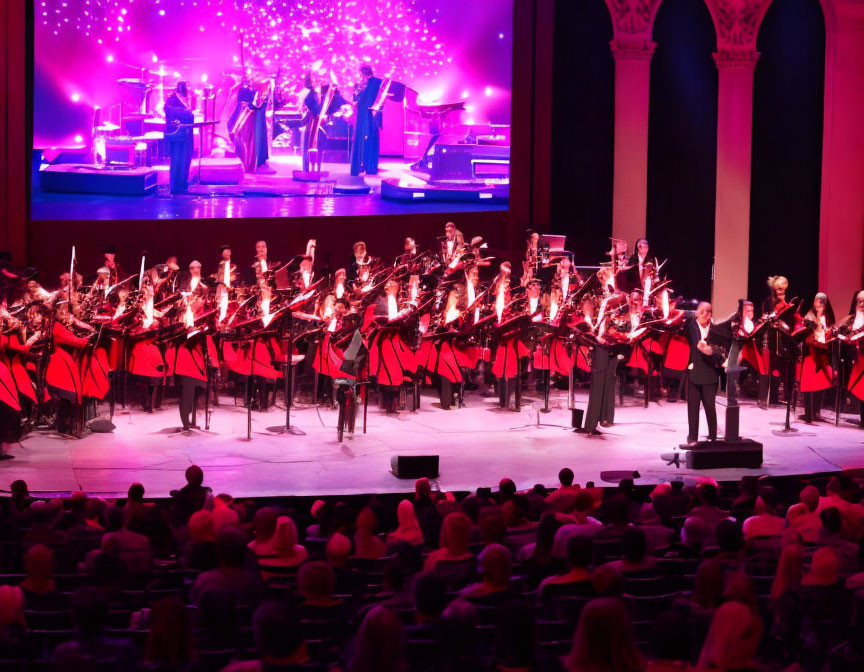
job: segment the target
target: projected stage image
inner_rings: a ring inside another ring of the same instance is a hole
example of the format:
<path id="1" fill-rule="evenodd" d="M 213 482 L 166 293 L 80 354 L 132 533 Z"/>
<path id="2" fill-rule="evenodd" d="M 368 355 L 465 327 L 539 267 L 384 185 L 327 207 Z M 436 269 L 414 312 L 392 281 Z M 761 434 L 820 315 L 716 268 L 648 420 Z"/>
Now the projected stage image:
<path id="1" fill-rule="evenodd" d="M 103 0 L 36 0 L 34 45 L 32 218 L 38 220 L 221 218 L 391 214 L 507 209 L 509 193 L 512 38 L 512 0 Z"/>

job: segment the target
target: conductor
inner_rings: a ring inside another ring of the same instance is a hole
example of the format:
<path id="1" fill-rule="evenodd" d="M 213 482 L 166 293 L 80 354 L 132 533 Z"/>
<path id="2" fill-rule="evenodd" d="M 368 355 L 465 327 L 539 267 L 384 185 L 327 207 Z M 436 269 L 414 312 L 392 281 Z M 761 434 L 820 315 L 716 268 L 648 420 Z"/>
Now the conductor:
<path id="1" fill-rule="evenodd" d="M 718 344 L 720 340 L 716 325 L 712 323 L 712 305 L 707 302 L 700 302 L 697 308 L 694 319 L 688 322 L 686 329 L 686 336 L 690 346 L 690 355 L 688 369 L 687 403 L 688 411 L 688 433 L 687 444 L 692 445 L 698 441 L 700 404 L 704 409 L 708 427 L 708 440 L 714 442 L 717 438 L 717 417 L 715 401 L 719 383 L 719 371 L 722 365 L 722 349 Z"/>

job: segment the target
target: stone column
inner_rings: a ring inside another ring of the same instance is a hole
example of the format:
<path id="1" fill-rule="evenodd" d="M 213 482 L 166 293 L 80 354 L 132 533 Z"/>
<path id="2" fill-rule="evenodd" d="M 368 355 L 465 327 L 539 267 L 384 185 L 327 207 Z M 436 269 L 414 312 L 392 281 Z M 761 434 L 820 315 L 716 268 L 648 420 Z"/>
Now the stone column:
<path id="1" fill-rule="evenodd" d="M 719 71 L 718 83 L 717 156 L 715 225 L 715 254 L 712 297 L 715 315 L 727 315 L 736 309 L 738 299 L 747 297 L 748 285 L 751 171 L 753 87 L 754 71 L 759 54 L 754 50 L 721 50 L 713 55 Z"/>
<path id="2" fill-rule="evenodd" d="M 834 0 L 823 3 L 826 15 L 826 56 L 819 259 L 819 290 L 827 292 L 839 314 L 845 314 L 852 294 L 864 285 L 864 150 L 864 20 L 864 2 L 860 0 Z"/>
<path id="3" fill-rule="evenodd" d="M 649 93 L 650 87 L 650 60 L 657 44 L 649 40 L 629 40 L 615 39 L 611 43 L 615 64 L 614 179 L 612 233 L 614 237 L 626 240 L 631 247 L 637 238 L 646 236 L 648 138 Z"/>

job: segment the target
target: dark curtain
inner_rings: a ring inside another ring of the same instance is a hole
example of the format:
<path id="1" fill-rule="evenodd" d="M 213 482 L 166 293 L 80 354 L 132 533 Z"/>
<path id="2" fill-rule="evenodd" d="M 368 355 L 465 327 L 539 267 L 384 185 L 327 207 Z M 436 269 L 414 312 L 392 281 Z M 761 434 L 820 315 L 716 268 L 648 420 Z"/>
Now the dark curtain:
<path id="1" fill-rule="evenodd" d="M 612 24 L 607 7 L 603 0 L 555 0 L 555 10 L 551 198 L 551 233 L 568 235 L 568 249 L 573 250 L 577 264 L 597 264 L 608 249 L 611 230 L 614 138 L 614 63 L 609 43 L 612 38 Z"/>
<path id="2" fill-rule="evenodd" d="M 653 38 L 657 45 L 651 64 L 648 159 L 647 235 L 657 256 L 670 259 L 666 268 L 675 290 L 687 298 L 709 299 L 710 295 L 714 245 L 717 103 L 718 76 L 712 53 L 717 49 L 712 19 L 705 4 L 698 0 L 663 0 L 654 23 Z"/>
<path id="3" fill-rule="evenodd" d="M 819 0 L 774 0 L 764 18 L 757 41 L 757 48 L 761 55 L 756 67 L 754 85 L 749 286 L 750 298 L 758 301 L 768 294 L 766 280 L 769 275 L 786 275 L 791 283 L 787 296 L 809 296 L 817 291 L 825 54 L 825 26 Z M 845 307 L 848 297 L 832 297 L 837 302 Z"/>

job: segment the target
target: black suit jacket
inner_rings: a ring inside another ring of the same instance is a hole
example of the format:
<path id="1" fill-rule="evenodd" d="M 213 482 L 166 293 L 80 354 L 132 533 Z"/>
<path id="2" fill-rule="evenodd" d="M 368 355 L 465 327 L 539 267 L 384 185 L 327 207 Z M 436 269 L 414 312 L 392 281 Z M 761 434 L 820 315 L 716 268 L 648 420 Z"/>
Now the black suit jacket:
<path id="1" fill-rule="evenodd" d="M 717 346 L 715 325 L 710 325 L 707 342 L 714 347 L 714 352 L 711 356 L 706 355 L 699 350 L 697 345 L 701 339 L 701 333 L 695 318 L 691 318 L 684 329 L 690 348 L 690 365 L 688 369 L 690 381 L 695 384 L 700 385 L 715 384 L 719 382 L 719 371 L 722 365 L 721 354 Z M 713 334 L 715 338 L 711 339 Z"/>

